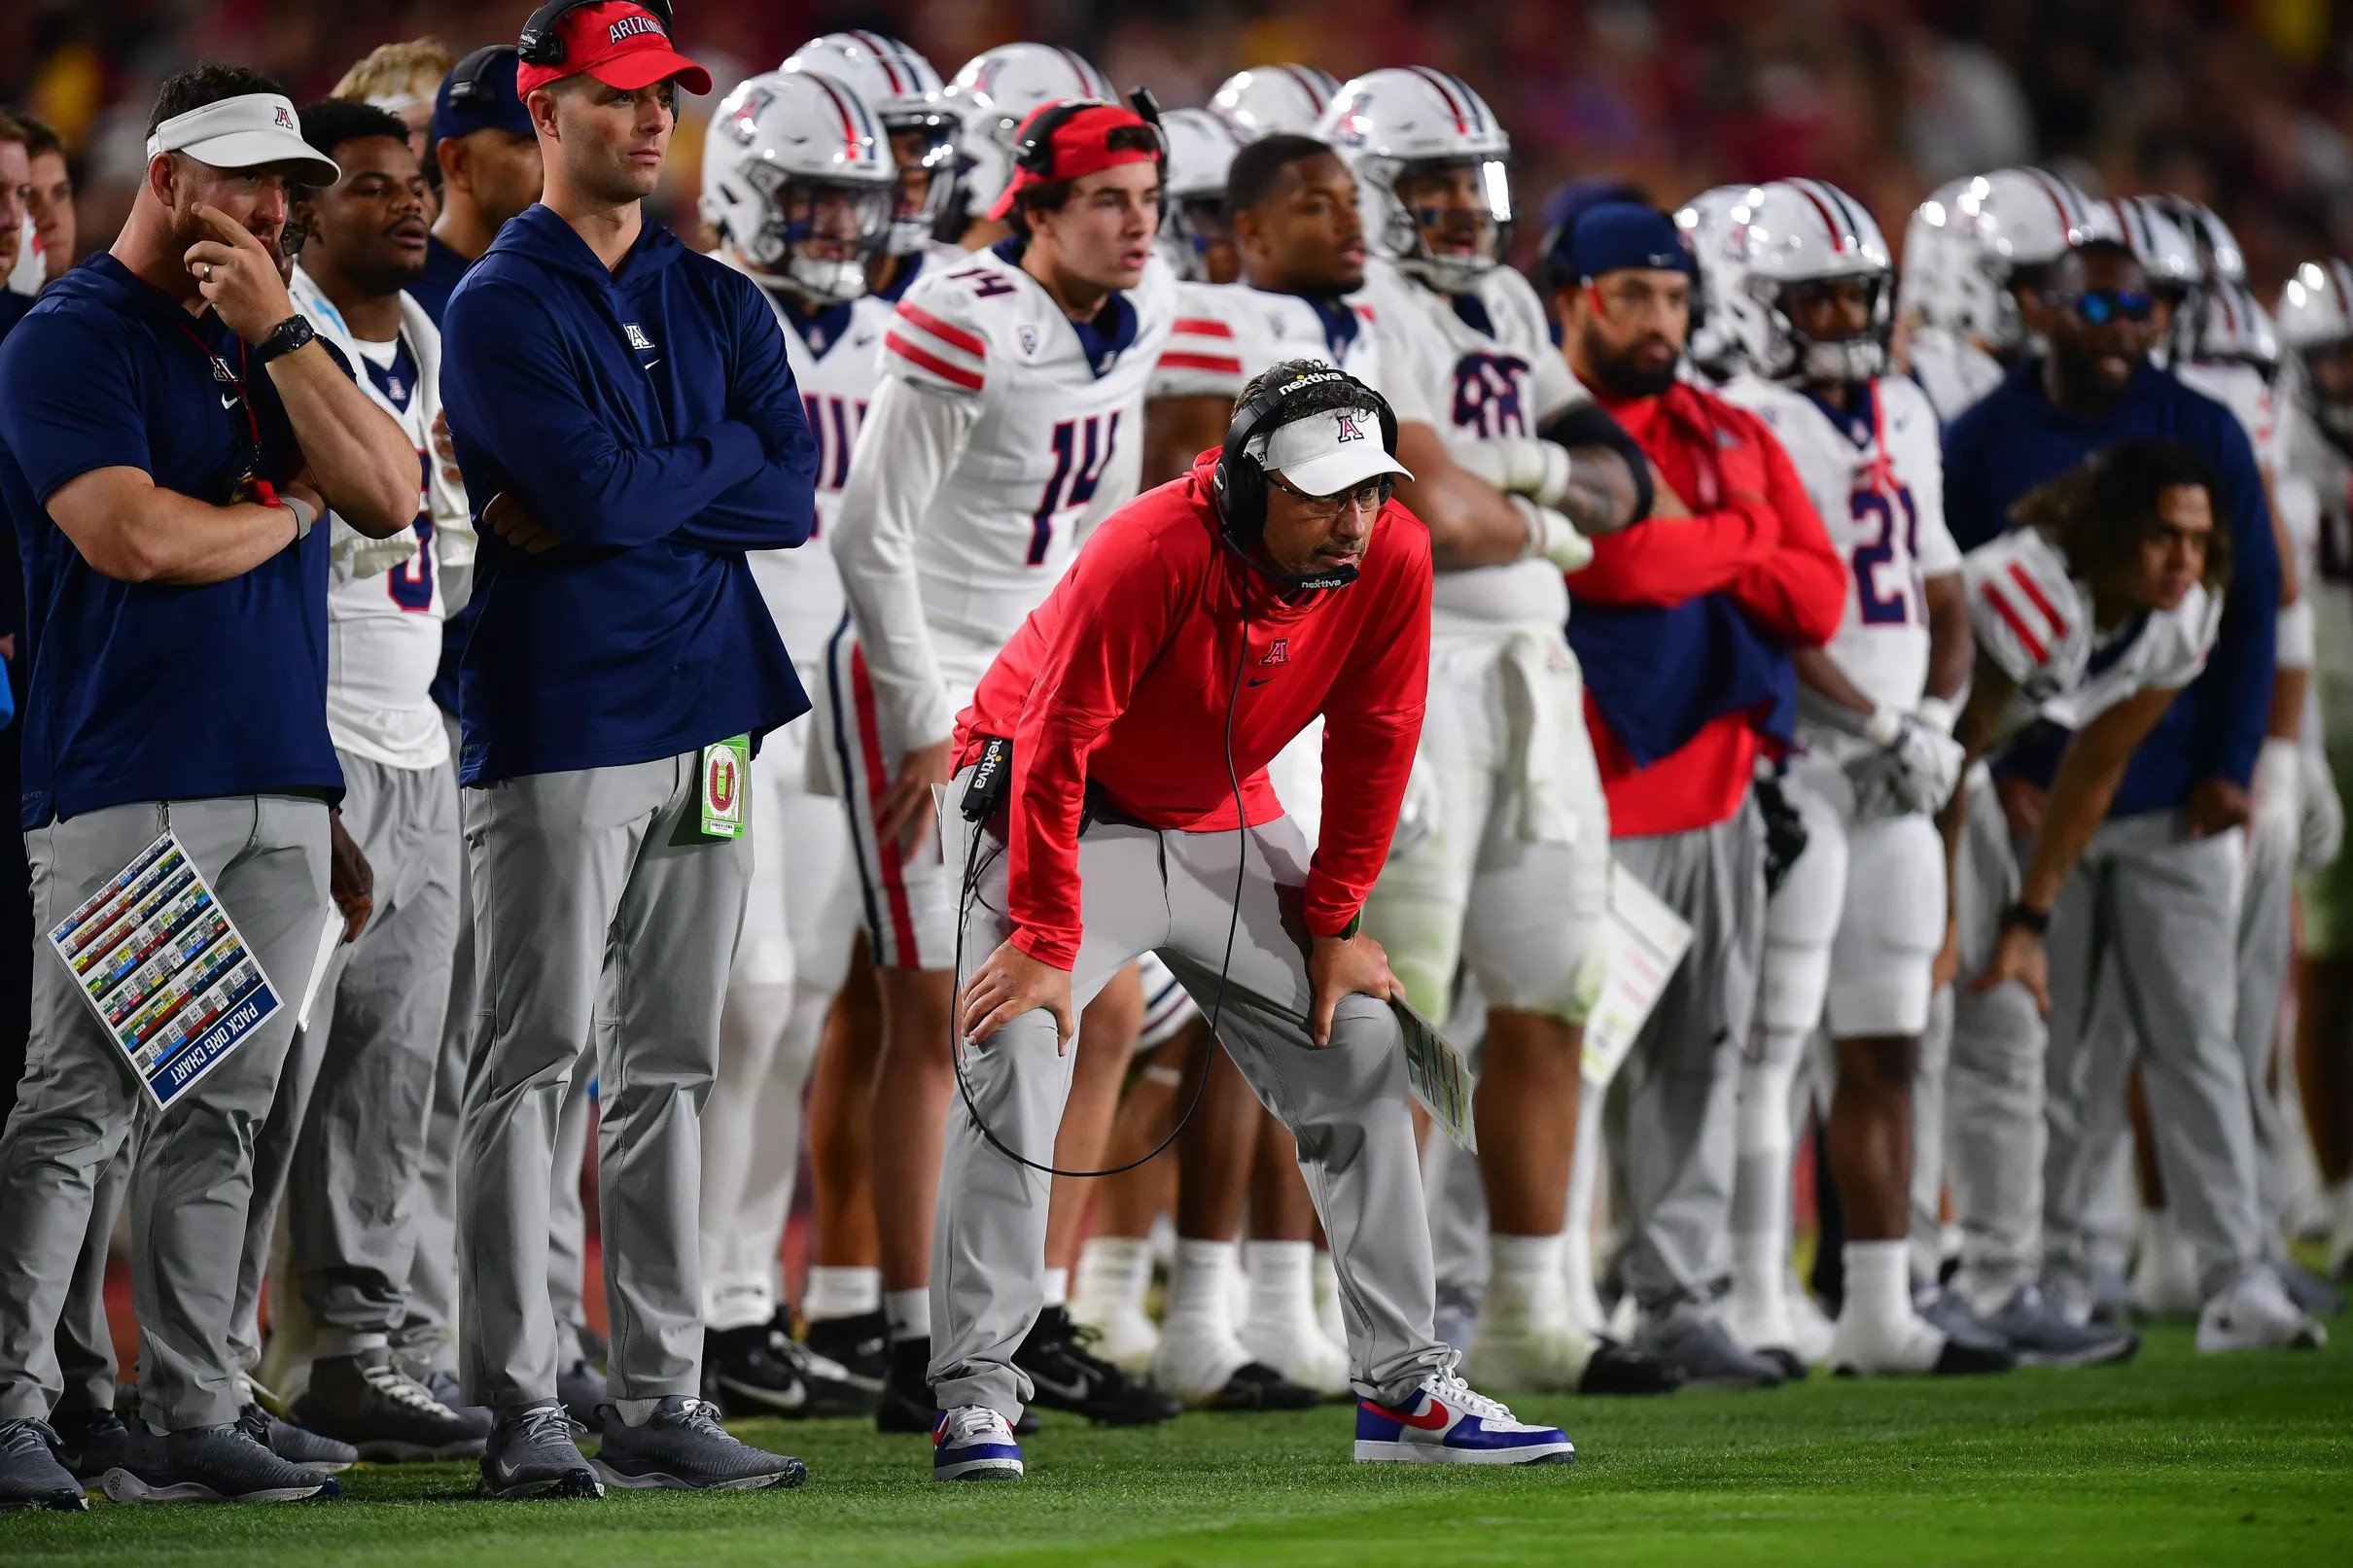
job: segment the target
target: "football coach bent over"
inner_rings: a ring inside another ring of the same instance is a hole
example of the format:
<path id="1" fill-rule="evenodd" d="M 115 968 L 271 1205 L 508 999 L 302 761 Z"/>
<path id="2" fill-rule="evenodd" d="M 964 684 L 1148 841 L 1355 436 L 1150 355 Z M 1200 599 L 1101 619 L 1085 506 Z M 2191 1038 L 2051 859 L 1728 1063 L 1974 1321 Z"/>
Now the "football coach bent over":
<path id="1" fill-rule="evenodd" d="M 1387 855 L 1421 729 L 1427 678 L 1432 565 L 1426 531 L 1388 498 L 1395 422 L 1377 393 L 1330 367 L 1294 360 L 1247 386 L 1223 448 L 1107 518 L 989 671 L 959 722 L 947 838 L 965 872 L 963 952 L 986 956 L 959 1001 L 965 1095 L 951 1108 L 937 1209 L 932 1278 L 935 1478 L 1018 1478 L 1022 1455 L 1010 1430 L 1032 1389 L 1010 1359 L 1040 1309 L 1050 1155 L 1071 1079 L 1072 1019 L 1115 972 L 1148 951 L 1160 955 L 1203 1009 L 1254 1092 L 1296 1136 L 1299 1162 L 1335 1251 L 1358 1413 L 1356 1459 L 1459 1463 L 1567 1461 L 1574 1453 L 1562 1431 L 1526 1425 L 1462 1384 L 1432 1326 L 1434 1283 L 1399 1023 L 1387 1002 L 1400 989 L 1378 943 L 1356 933 L 1359 908 Z M 1266 778 L 1265 765 L 1319 713 L 1326 720 L 1321 841 L 1312 859 Z"/>
<path id="2" fill-rule="evenodd" d="M 745 551 L 799 545 L 813 529 L 816 454 L 778 328 L 756 286 L 643 217 L 674 127 L 673 86 L 707 93 L 710 76 L 671 48 L 666 7 L 549 3 L 526 28 L 516 81 L 544 155 L 544 200 L 510 221 L 452 294 L 444 318 L 443 396 L 468 493 L 483 505 L 475 622 L 460 661 L 461 772 L 479 987 L 459 1155 L 462 1378 L 468 1399 L 498 1413 L 480 1465 L 489 1496 L 600 1496 L 602 1485 L 736 1489 L 800 1481 L 802 1465 L 731 1439 L 699 1395 L 698 1122 L 715 1074 L 721 997 L 742 922 L 752 855 L 741 814 L 748 750 L 809 706 L 747 565 Z M 598 1015 L 594 1069 L 600 1087 L 599 1189 L 612 1350 L 597 1469 L 583 1462 L 557 1399 L 557 1337 L 547 1290 L 548 1207 L 558 1114 Z"/>

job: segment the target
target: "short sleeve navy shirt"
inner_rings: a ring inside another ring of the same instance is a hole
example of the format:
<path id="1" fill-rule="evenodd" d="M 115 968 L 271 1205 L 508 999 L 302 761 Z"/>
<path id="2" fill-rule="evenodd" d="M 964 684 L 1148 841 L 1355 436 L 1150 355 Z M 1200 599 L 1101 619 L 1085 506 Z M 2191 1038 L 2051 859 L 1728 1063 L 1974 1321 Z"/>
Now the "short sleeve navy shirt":
<path id="1" fill-rule="evenodd" d="M 123 803 L 272 792 L 340 793 L 343 782 L 326 726 L 328 531 L 322 527 L 240 576 L 199 587 L 130 584 L 97 574 L 46 512 L 49 497 L 79 476 L 109 466 L 141 469 L 160 487 L 219 505 L 233 501 L 250 475 L 282 485 L 303 463 L 276 388 L 240 340 L 210 312 L 193 318 L 174 299 L 100 254 L 54 282 L 0 347 L 0 498 L 24 558 L 30 680 L 24 714 L 21 822 L 26 829 Z"/>

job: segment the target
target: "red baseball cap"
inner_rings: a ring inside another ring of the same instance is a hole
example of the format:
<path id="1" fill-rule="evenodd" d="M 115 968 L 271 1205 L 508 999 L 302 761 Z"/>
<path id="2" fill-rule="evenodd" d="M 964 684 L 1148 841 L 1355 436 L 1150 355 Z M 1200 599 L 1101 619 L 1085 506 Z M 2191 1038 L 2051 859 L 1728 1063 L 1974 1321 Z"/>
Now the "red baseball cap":
<path id="1" fill-rule="evenodd" d="M 1093 104 L 1071 111 L 1066 101 L 1042 105 L 1024 120 L 1016 133 L 1017 146 L 1044 117 L 1060 113 L 1066 116 L 1055 126 L 1047 146 L 1046 173 L 1016 165 L 1013 176 L 987 215 L 992 220 L 1002 220 L 1012 209 L 1018 192 L 1026 188 L 1060 180 L 1072 180 L 1129 163 L 1164 160 L 1157 133 L 1150 150 L 1131 148 L 1114 150 L 1109 144 L 1112 133 L 1128 126 L 1152 131 L 1151 125 L 1134 111 L 1108 104 Z"/>
<path id="2" fill-rule="evenodd" d="M 615 90 L 631 91 L 674 78 L 688 92 L 707 95 L 714 86 L 709 71 L 676 52 L 663 22 L 650 11 L 628 0 L 602 0 L 564 13 L 551 30 L 560 47 L 560 58 L 555 63 L 534 63 L 527 58 L 517 64 L 516 90 L 519 97 L 557 81 L 584 73 Z"/>

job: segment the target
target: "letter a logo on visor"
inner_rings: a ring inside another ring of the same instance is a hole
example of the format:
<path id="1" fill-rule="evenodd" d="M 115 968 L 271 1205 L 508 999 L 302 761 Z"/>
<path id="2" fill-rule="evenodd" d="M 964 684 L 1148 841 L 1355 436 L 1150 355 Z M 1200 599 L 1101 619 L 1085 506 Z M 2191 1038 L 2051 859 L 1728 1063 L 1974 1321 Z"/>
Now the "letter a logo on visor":
<path id="1" fill-rule="evenodd" d="M 1364 437 L 1353 414 L 1348 411 L 1340 411 L 1337 415 L 1338 428 L 1336 437 L 1336 441 L 1345 442 L 1360 440 Z"/>

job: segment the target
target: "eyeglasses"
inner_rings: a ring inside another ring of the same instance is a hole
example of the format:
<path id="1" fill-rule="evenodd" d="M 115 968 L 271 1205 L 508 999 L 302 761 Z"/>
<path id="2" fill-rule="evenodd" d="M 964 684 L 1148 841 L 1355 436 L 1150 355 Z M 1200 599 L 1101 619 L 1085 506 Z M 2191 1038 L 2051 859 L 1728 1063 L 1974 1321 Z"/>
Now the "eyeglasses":
<path id="1" fill-rule="evenodd" d="M 2044 301 L 2054 308 L 2071 308 L 2082 322 L 2098 328 L 2120 320 L 2141 323 L 2152 319 L 2157 298 L 2151 292 L 2108 289 L 2096 289 L 2077 293 L 2046 292 Z"/>
<path id="2" fill-rule="evenodd" d="M 1365 483 L 1352 491 L 1330 497 L 1312 497 L 1285 481 L 1277 473 L 1270 471 L 1267 476 L 1269 484 L 1299 501 L 1301 512 L 1312 521 L 1326 522 L 1335 519 L 1343 509 L 1352 506 L 1359 510 L 1376 512 L 1387 503 L 1393 488 L 1393 476 L 1385 475 Z"/>

